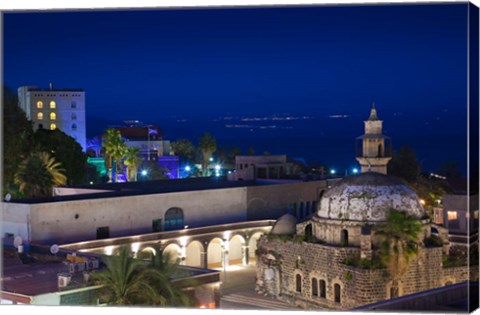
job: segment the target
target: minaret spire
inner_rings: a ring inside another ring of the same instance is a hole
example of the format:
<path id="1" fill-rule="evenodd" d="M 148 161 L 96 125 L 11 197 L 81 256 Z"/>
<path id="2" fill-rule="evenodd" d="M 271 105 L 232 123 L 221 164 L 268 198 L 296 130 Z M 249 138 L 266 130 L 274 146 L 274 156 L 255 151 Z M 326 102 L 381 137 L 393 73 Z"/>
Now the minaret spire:
<path id="1" fill-rule="evenodd" d="M 377 112 L 376 109 L 375 102 L 373 102 L 371 111 L 370 116 L 368 120 L 378 120 Z"/>

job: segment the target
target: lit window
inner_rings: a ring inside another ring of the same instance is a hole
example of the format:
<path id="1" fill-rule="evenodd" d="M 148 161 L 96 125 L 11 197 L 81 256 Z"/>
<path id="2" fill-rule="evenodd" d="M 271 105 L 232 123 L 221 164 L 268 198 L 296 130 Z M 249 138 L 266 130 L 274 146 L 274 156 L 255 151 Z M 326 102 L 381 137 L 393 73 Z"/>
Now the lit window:
<path id="1" fill-rule="evenodd" d="M 51 112 L 50 115 L 50 120 L 56 120 L 56 114 L 53 112 Z"/>
<path id="2" fill-rule="evenodd" d="M 55 130 L 56 128 L 56 124 L 52 123 L 50 126 L 50 130 Z"/>
<path id="3" fill-rule="evenodd" d="M 457 220 L 457 212 L 455 211 L 449 211 L 447 212 L 448 220 Z"/>
<path id="4" fill-rule="evenodd" d="M 37 120 L 43 120 L 43 114 L 44 113 L 41 112 L 37 113 Z"/>
<path id="5" fill-rule="evenodd" d="M 43 107 L 43 102 L 42 101 L 38 101 L 37 103 L 37 107 L 38 109 L 42 109 Z"/>
<path id="6" fill-rule="evenodd" d="M 473 218 L 478 220 L 479 216 L 479 211 L 477 211 L 479 210 L 475 211 L 473 216 L 475 217 Z"/>
<path id="7" fill-rule="evenodd" d="M 56 105 L 55 101 L 51 101 L 50 104 L 50 108 L 54 109 L 55 107 L 56 109 Z"/>

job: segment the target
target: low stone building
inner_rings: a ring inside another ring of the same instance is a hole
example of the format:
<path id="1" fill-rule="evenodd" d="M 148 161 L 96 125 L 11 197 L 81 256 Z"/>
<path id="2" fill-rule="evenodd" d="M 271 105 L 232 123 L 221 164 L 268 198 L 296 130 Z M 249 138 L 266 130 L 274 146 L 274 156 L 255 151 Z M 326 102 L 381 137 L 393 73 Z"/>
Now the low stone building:
<path id="1" fill-rule="evenodd" d="M 423 209 L 415 192 L 398 179 L 378 173 L 368 172 L 346 178 L 338 182 L 323 194 L 316 213 L 311 219 L 298 223 L 291 215 L 284 216 L 277 221 L 270 235 L 263 236 L 257 243 L 257 290 L 295 304 L 306 309 L 322 308 L 344 310 L 379 301 L 455 283 L 469 279 L 469 270 L 467 266 L 443 267 L 444 241 L 431 236 L 431 224 Z M 385 222 L 389 209 L 395 209 L 419 220 L 421 227 L 418 237 L 419 242 L 417 255 L 411 259 L 406 270 L 400 278 L 396 290 L 392 290 L 392 278 L 387 269 L 380 263 L 379 254 L 382 238 L 377 232 L 379 227 Z"/>

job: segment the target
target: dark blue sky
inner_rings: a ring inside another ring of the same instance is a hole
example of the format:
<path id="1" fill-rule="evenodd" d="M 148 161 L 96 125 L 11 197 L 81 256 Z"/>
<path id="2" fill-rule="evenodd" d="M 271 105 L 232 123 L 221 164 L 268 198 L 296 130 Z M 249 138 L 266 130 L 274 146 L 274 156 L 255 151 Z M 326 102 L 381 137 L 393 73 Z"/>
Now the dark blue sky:
<path id="1" fill-rule="evenodd" d="M 367 118 L 372 101 L 376 101 L 381 117 L 387 122 L 401 114 L 397 129 L 389 133 L 413 135 L 424 133 L 458 135 L 464 140 L 466 135 L 467 47 L 467 3 L 426 5 L 279 7 L 269 8 L 124 11 L 98 11 L 42 13 L 5 13 L 4 18 L 4 83 L 14 89 L 22 85 L 35 85 L 46 88 L 51 81 L 58 88 L 71 87 L 86 89 L 87 116 L 117 119 L 138 119 L 150 122 L 172 115 L 189 115 L 195 117 L 214 117 L 228 114 L 243 115 L 286 113 L 312 115 L 348 114 L 358 117 L 358 130 L 363 131 L 363 119 Z"/>

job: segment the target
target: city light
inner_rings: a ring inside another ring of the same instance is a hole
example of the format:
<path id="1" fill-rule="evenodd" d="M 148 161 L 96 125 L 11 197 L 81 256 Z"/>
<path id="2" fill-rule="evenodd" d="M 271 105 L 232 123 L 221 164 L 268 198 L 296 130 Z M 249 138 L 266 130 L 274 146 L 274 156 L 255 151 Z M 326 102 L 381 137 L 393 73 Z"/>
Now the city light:
<path id="1" fill-rule="evenodd" d="M 209 160 L 211 162 L 213 162 L 213 157 L 210 157 Z"/>
<path id="2" fill-rule="evenodd" d="M 191 167 L 187 165 L 185 168 L 185 171 L 189 172 L 190 170 L 191 172 Z"/>
<path id="3" fill-rule="evenodd" d="M 215 169 L 217 172 L 221 169 L 220 165 L 216 164 L 218 165 L 215 165 Z"/>
<path id="4" fill-rule="evenodd" d="M 357 168 L 353 168 L 353 170 L 352 170 L 354 174 L 357 174 L 358 173 L 358 169 Z"/>
<path id="5" fill-rule="evenodd" d="M 335 174 L 337 172 L 333 169 L 331 170 L 330 171 L 331 174 Z"/>
<path id="6" fill-rule="evenodd" d="M 424 206 L 426 203 L 424 199 L 420 199 L 419 201 L 422 206 Z"/>
<path id="7" fill-rule="evenodd" d="M 146 176 L 148 174 L 147 170 L 142 170 L 141 173 L 142 176 Z"/>

